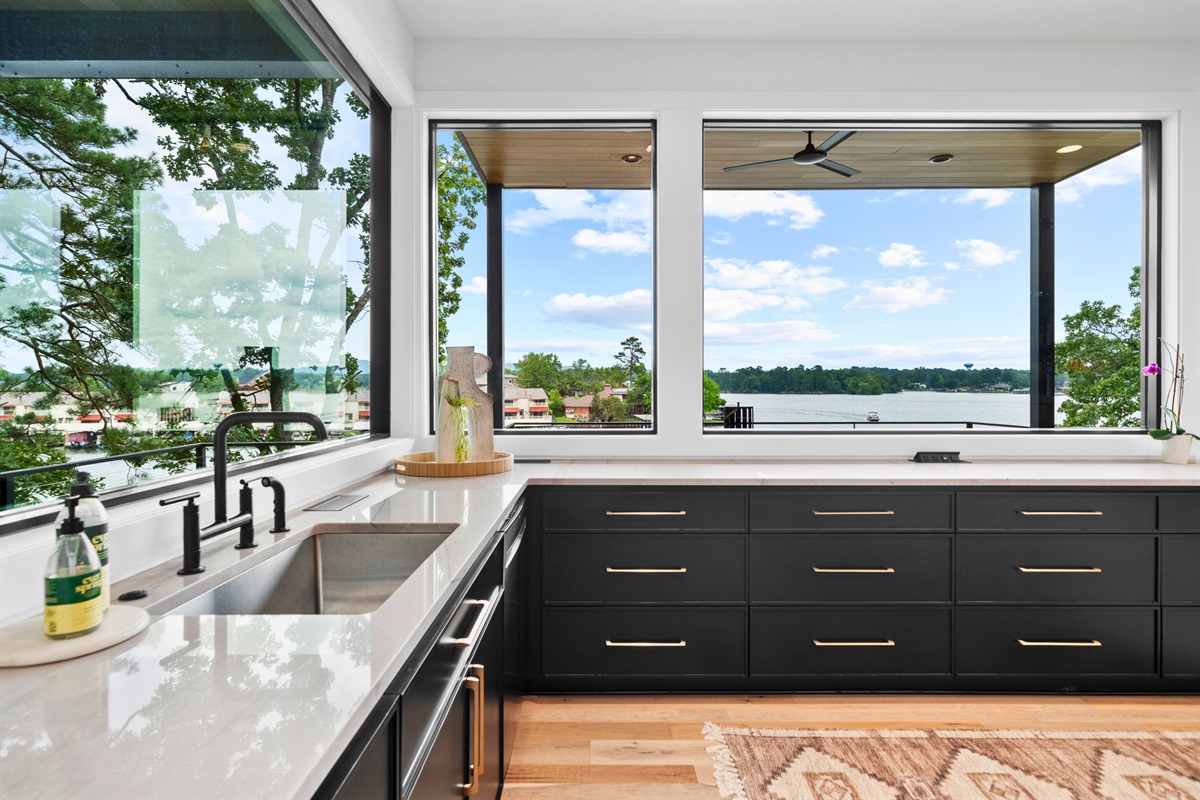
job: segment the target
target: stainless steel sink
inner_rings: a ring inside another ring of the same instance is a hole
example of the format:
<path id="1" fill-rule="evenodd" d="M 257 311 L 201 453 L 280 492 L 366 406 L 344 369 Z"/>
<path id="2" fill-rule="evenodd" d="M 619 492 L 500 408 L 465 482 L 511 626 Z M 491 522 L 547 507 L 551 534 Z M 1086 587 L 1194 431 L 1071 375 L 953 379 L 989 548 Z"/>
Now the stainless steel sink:
<path id="1" fill-rule="evenodd" d="M 164 613 L 178 615 L 251 615 L 362 614 L 376 610 L 432 554 L 458 525 L 422 525 L 372 526 L 369 533 L 353 527 L 323 526 L 314 533 L 196 597 Z"/>

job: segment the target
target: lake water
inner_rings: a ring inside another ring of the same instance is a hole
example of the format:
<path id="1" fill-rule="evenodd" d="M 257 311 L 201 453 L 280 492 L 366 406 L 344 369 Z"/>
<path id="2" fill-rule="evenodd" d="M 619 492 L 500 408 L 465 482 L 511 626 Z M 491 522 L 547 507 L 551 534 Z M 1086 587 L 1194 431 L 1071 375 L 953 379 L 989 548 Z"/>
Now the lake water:
<path id="1" fill-rule="evenodd" d="M 1030 396 L 1025 394 L 987 393 L 902 392 L 882 395 L 851 395 L 833 394 L 811 395 L 749 394 L 721 393 L 729 405 L 753 406 L 755 429 L 773 429 L 797 431 L 862 429 L 893 430 L 905 428 L 963 429 L 966 422 L 1029 427 Z M 1057 411 L 1065 397 L 1055 396 L 1056 422 L 1061 422 L 1064 416 Z M 867 416 L 871 412 L 878 414 L 881 423 L 867 423 Z M 856 423 L 852 424 L 809 424 L 773 425 L 769 423 Z M 931 423 L 961 423 L 956 425 Z"/>

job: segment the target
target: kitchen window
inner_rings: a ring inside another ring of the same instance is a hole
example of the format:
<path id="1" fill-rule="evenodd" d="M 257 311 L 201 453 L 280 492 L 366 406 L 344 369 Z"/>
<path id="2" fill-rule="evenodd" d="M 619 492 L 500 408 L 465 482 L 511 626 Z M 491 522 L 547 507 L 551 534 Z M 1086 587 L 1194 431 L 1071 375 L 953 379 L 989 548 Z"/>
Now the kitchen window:
<path id="1" fill-rule="evenodd" d="M 797 432 L 1142 428 L 1157 426 L 1157 387 L 1141 376 L 1139 365 L 1158 360 L 1157 323 L 1159 126 L 1155 123 L 1019 124 L 713 123 L 704 133 L 705 235 L 704 293 L 706 374 L 720 389 L 723 407 L 706 421 L 706 432 L 747 431 Z"/>
<path id="2" fill-rule="evenodd" d="M 431 177 L 434 204 L 431 259 L 437 287 L 432 316 L 435 373 L 444 371 L 447 347 L 470 346 L 492 358 L 491 371 L 476 378 L 494 399 L 494 429 L 505 434 L 567 433 L 635 433 L 653 430 L 654 299 L 654 126 L 651 122 L 591 124 L 521 124 L 439 121 L 431 124 Z"/>
<path id="3" fill-rule="evenodd" d="M 387 161 L 389 108 L 308 2 L 231 0 L 211 7 L 164 11 L 68 2 L 0 12 L 0 360 L 0 500 L 3 508 L 38 504 L 65 492 L 78 465 L 105 491 L 195 470 L 208 464 L 213 426 L 232 411 L 307 410 L 323 418 L 333 439 L 351 440 L 387 431 L 387 269 L 371 269 L 388 263 L 388 236 L 371 219 L 388 219 Z M 236 430 L 229 459 L 243 461 L 280 452 L 300 453 L 312 432 L 261 424 Z"/>

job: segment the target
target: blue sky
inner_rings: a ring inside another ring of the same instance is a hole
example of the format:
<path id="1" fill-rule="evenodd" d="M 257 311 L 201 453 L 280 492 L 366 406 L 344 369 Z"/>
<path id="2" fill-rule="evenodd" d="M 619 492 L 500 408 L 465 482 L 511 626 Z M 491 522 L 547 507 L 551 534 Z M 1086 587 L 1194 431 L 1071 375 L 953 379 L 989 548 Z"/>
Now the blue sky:
<path id="1" fill-rule="evenodd" d="M 927 367 L 1029 367 L 1029 191 L 1025 189 L 894 191 L 838 190 L 803 192 L 705 192 L 705 368 L 785 365 Z M 634 334 L 650 345 L 652 269 L 649 191 L 505 190 L 506 363 L 530 351 L 557 353 L 565 366 L 580 357 L 596 365 L 611 365 L 619 341 Z M 1140 151 L 1134 150 L 1060 184 L 1057 189 L 1057 318 L 1073 313 L 1084 299 L 1130 306 L 1126 286 L 1132 267 L 1141 261 Z M 450 344 L 486 347 L 484 221 L 467 247 L 461 310 L 450 321 Z"/>

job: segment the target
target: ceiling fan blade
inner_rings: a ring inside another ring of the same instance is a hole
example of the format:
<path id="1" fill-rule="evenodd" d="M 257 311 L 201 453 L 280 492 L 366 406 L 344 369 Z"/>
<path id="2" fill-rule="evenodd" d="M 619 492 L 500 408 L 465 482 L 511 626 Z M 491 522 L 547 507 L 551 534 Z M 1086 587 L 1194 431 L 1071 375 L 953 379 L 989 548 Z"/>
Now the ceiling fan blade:
<path id="1" fill-rule="evenodd" d="M 851 177 L 860 173 L 860 171 L 842 164 L 825 159 L 816 165 L 847 177 Z"/>
<path id="2" fill-rule="evenodd" d="M 836 132 L 825 140 L 818 149 L 822 151 L 826 152 L 840 144 L 855 133 L 855 131 L 843 131 Z"/>
<path id="3" fill-rule="evenodd" d="M 793 157 L 773 160 L 769 161 L 759 162 L 734 166 L 724 168 L 723 171 L 727 172 L 736 171 L 770 165 L 789 163 L 793 163 Z"/>

